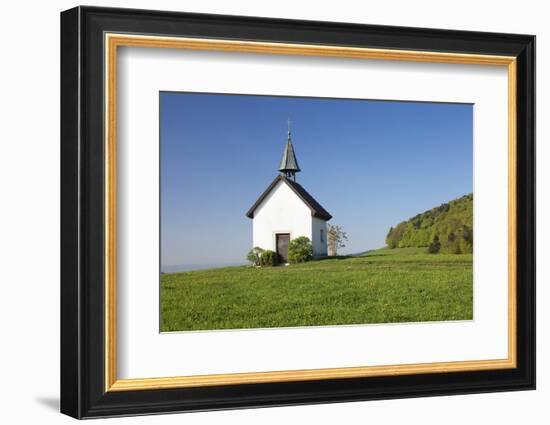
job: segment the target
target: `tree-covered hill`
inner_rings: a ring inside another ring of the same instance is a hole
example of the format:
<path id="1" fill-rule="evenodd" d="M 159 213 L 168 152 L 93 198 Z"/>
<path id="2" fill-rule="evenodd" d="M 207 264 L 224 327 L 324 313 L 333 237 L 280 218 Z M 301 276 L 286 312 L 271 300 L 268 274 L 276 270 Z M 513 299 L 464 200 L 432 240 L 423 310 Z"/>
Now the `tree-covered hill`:
<path id="1" fill-rule="evenodd" d="M 427 247 L 428 252 L 435 253 L 439 252 L 446 253 L 472 253 L 473 247 L 473 194 L 469 194 L 417 215 L 405 221 L 390 229 L 386 238 L 386 243 L 389 248 L 422 247 Z"/>

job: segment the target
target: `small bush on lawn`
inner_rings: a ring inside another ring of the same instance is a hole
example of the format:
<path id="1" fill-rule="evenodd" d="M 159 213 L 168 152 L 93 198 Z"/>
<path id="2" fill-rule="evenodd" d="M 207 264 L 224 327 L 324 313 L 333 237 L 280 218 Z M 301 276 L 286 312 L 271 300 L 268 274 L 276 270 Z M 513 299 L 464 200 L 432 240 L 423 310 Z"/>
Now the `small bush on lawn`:
<path id="1" fill-rule="evenodd" d="M 247 260 L 254 266 L 259 266 L 260 262 L 261 256 L 264 251 L 262 248 L 258 247 L 254 247 L 248 252 L 247 256 Z"/>
<path id="2" fill-rule="evenodd" d="M 264 251 L 263 251 L 260 257 L 260 262 L 261 266 L 273 266 L 277 265 L 278 261 L 278 256 L 276 252 L 270 250 L 266 250 Z"/>
<path id="3" fill-rule="evenodd" d="M 288 252 L 289 263 L 299 263 L 309 261 L 313 256 L 313 251 L 312 244 L 309 238 L 303 236 L 289 241 Z"/>

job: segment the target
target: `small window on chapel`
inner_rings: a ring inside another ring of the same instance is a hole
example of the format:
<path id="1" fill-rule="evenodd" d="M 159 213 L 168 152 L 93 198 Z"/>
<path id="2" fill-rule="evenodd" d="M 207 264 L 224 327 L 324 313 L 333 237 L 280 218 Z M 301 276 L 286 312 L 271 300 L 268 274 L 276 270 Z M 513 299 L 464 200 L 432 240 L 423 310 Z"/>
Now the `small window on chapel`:
<path id="1" fill-rule="evenodd" d="M 320 241 L 323 242 L 324 242 L 324 233 L 323 229 L 320 229 Z"/>

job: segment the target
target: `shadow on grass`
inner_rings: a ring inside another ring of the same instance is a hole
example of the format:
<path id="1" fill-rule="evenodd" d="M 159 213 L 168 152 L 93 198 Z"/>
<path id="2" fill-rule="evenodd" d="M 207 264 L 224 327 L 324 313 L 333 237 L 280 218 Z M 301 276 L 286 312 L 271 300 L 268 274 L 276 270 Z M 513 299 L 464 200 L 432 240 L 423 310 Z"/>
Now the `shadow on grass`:
<path id="1" fill-rule="evenodd" d="M 317 258 L 310 261 L 318 261 L 335 260 L 339 260 L 350 259 L 356 257 L 355 255 L 338 255 L 334 256 L 330 256 Z"/>

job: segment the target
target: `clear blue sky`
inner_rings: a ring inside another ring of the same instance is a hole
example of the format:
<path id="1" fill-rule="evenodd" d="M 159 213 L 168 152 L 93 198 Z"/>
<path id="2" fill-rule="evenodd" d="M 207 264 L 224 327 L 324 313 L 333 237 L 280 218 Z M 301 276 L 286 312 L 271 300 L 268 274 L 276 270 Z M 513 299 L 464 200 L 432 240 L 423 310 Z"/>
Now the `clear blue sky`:
<path id="1" fill-rule="evenodd" d="M 389 227 L 428 209 L 473 191 L 472 131 L 473 105 L 429 103 L 259 96 L 176 93 L 162 92 L 160 96 L 161 106 L 160 128 L 161 142 L 161 265 L 234 263 L 243 261 L 252 243 L 252 222 L 244 214 L 276 175 L 286 138 L 287 119 L 291 119 L 293 143 L 302 172 L 297 174 L 297 181 L 334 216 L 330 223 L 342 225 L 349 235 L 348 247 L 342 252 L 351 253 L 382 247 Z"/>

